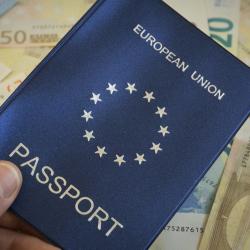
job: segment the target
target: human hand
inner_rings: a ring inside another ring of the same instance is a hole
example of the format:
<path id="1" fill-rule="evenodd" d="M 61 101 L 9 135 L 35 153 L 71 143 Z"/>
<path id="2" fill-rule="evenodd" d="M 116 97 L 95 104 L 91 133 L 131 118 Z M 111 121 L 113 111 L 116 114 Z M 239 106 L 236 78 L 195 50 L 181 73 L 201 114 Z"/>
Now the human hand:
<path id="1" fill-rule="evenodd" d="M 20 170 L 13 164 L 9 162 L 5 161 L 0 161 L 0 249 L 3 250 L 59 250 L 55 247 L 46 242 L 46 239 L 42 236 L 29 225 L 21 219 L 16 216 L 10 212 L 6 212 L 13 202 L 18 194 L 21 187 L 22 181 L 22 176 Z"/>

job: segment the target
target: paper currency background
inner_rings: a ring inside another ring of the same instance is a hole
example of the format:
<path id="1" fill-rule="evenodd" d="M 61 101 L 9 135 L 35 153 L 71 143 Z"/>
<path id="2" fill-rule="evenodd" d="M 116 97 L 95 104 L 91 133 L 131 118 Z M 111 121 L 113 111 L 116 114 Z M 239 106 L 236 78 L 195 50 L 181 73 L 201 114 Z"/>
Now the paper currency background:
<path id="1" fill-rule="evenodd" d="M 0 106 L 6 99 L 22 81 L 48 53 L 90 7 L 96 1 L 90 0 L 76 0 L 72 1 L 64 0 L 0 0 Z"/>
<path id="2" fill-rule="evenodd" d="M 250 249 L 248 237 L 250 238 L 249 220 L 244 219 L 248 216 L 250 219 L 250 202 L 246 199 L 240 203 L 234 213 L 242 213 L 239 221 L 233 217 L 229 220 L 228 225 L 235 229 L 231 232 L 228 228 L 225 233 L 221 228 L 224 224 L 216 223 L 217 219 L 223 212 L 220 208 L 227 193 L 228 185 L 233 171 L 239 174 L 240 168 L 236 163 L 239 158 L 235 159 L 235 154 L 244 155 L 250 154 L 244 143 L 250 134 L 249 125 L 236 137 L 233 150 L 230 154 L 231 146 L 227 147 L 212 167 L 164 230 L 152 246 L 150 250 L 197 250 L 201 241 L 200 249 L 223 249 L 244 249 Z M 94 0 L 0 0 L 0 106 L 66 33 L 89 8 L 96 1 Z M 250 66 L 250 0 L 163 0 L 192 23 L 231 53 Z M 218 243 L 220 238 L 224 239 L 223 243 Z M 217 244 L 215 239 L 214 232 L 217 236 Z M 247 162 L 249 168 L 249 157 Z M 244 182 L 241 177 L 240 181 Z M 250 189 L 247 185 L 249 193 Z M 215 194 L 216 198 L 214 203 Z"/>
<path id="3" fill-rule="evenodd" d="M 225 168 L 223 176 L 219 186 L 213 206 L 206 226 L 206 230 L 200 244 L 200 249 L 212 250 L 217 249 L 221 249 L 225 250 L 236 249 L 246 250 L 250 249 L 250 117 L 238 133 L 235 138 L 229 158 Z"/>

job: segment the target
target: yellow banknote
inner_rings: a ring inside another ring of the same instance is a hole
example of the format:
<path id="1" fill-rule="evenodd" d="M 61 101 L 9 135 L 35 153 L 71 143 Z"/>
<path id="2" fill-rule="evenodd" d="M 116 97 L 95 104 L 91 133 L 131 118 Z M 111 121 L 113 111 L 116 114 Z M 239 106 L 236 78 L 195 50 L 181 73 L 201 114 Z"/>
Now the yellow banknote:
<path id="1" fill-rule="evenodd" d="M 23 76 L 28 76 L 31 72 L 41 61 L 65 34 L 90 7 L 95 1 L 91 0 L 76 0 L 73 2 L 65 0 L 19 0 L 17 3 L 0 17 L 0 83 L 1 103 L 6 100 L 10 93 L 5 91 L 6 88 L 1 86 L 8 86 L 10 82 L 18 82 L 25 79 Z M 47 36 L 49 34 L 57 39 L 49 40 L 43 39 L 43 35 Z M 38 34 L 38 40 L 31 40 L 35 37 L 34 34 Z M 14 90 L 14 88 L 9 88 L 10 92 Z"/>
<path id="2" fill-rule="evenodd" d="M 15 48 L 10 49 L 8 48 L 1 48 L 0 51 L 0 62 L 1 62 L 9 68 L 10 68 L 12 72 L 11 72 L 10 76 L 14 73 L 24 73 L 27 75 L 32 71 L 34 67 L 36 67 L 45 54 L 40 54 L 40 57 L 33 55 L 32 57 L 27 51 L 27 49 Z M 47 49 L 46 52 L 48 53 Z"/>
<path id="3" fill-rule="evenodd" d="M 72 1 L 66 0 L 18 0 L 16 4 L 7 12 L 0 17 L 0 47 L 24 47 L 39 46 L 37 47 L 46 46 L 54 46 L 65 34 L 91 6 L 96 0 L 76 0 Z"/>
<path id="4" fill-rule="evenodd" d="M 241 60 L 249 66 L 250 66 L 250 0 L 242 0 L 241 3 L 240 19 L 239 30 L 239 41 L 238 56 L 240 60 Z"/>
<path id="5" fill-rule="evenodd" d="M 237 55 L 238 49 L 239 16 L 240 14 L 240 0 L 205 0 L 207 8 L 208 22 L 210 35 L 214 40 L 225 48 L 230 52 L 235 55 Z"/>
<path id="6" fill-rule="evenodd" d="M 0 48 L 0 96 L 1 94 L 0 101 L 0 106 L 9 96 L 16 88 L 33 70 L 40 62 L 49 52 L 53 48 L 49 47 L 29 47 L 27 48 Z"/>
<path id="7" fill-rule="evenodd" d="M 26 75 L 22 73 L 21 73 L 13 76 L 4 82 L 0 84 L 0 107 L 5 101 L 14 91 L 24 80 L 26 77 Z"/>
<path id="8" fill-rule="evenodd" d="M 224 171 L 222 179 L 217 192 L 216 196 L 205 230 L 200 246 L 200 250 L 250 250 L 250 117 L 248 120 L 236 136 L 233 144 L 229 158 Z"/>
<path id="9" fill-rule="evenodd" d="M 11 70 L 11 69 L 2 63 L 0 61 L 0 82 L 2 81 L 10 74 Z"/>

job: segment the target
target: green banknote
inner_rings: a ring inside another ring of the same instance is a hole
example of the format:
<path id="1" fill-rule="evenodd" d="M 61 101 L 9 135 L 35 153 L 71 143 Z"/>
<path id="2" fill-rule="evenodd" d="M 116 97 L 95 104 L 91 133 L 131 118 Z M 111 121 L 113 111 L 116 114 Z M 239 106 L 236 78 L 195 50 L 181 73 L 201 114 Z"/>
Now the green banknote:
<path id="1" fill-rule="evenodd" d="M 237 55 L 238 49 L 239 14 L 240 12 L 240 0 L 206 0 L 207 13 L 208 17 L 209 31 L 211 37 L 218 43 L 225 48 L 230 52 L 235 55 Z"/>

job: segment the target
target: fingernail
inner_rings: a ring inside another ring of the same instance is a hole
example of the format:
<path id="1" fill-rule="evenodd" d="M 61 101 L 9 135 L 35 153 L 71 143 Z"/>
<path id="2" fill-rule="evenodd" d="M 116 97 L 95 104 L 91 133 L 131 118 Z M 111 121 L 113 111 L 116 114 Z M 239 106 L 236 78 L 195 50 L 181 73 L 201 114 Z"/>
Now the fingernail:
<path id="1" fill-rule="evenodd" d="M 20 180 L 20 174 L 18 173 L 18 169 L 13 165 L 11 163 L 0 161 L 0 197 L 6 199 L 10 197 L 17 189 L 18 188 L 21 181 Z"/>

